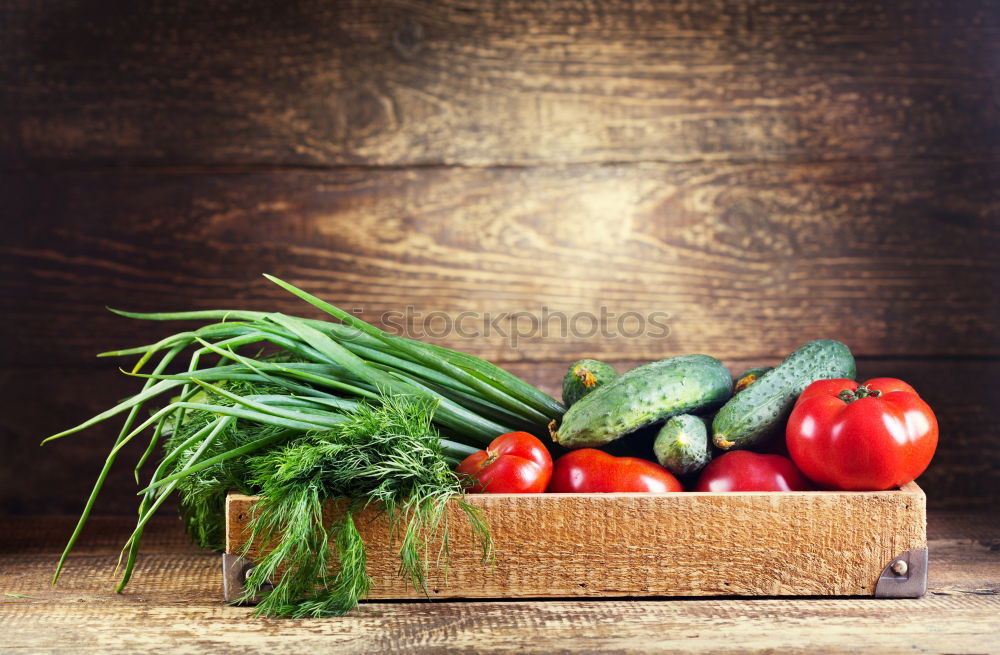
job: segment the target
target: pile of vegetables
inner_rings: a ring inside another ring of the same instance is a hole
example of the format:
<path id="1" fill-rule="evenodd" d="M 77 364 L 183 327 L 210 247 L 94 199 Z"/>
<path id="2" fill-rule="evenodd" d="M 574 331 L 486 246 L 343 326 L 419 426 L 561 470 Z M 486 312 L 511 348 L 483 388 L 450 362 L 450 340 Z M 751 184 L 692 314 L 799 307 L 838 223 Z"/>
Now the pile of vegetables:
<path id="1" fill-rule="evenodd" d="M 552 439 L 572 451 L 541 469 L 550 472 L 547 486 L 523 459 L 520 468 L 509 462 L 499 471 L 499 463 L 512 458 L 498 446 L 466 458 L 458 469 L 482 480 L 486 491 L 531 491 L 542 485 L 550 492 L 663 492 L 684 490 L 723 492 L 808 490 L 812 489 L 881 490 L 899 487 L 918 477 L 928 466 L 937 445 L 938 431 L 935 414 L 907 383 L 886 377 L 856 384 L 854 358 L 845 344 L 831 340 L 816 340 L 803 345 L 776 367 L 750 369 L 732 380 L 720 360 L 704 355 L 675 356 L 643 365 L 621 375 L 606 363 L 590 359 L 573 363 L 563 380 L 563 397 L 569 407 L 561 422 L 549 424 Z M 634 456 L 616 456 L 597 448 L 611 449 L 626 441 Z M 535 440 L 539 451 L 542 443 L 530 435 L 519 437 L 520 449 L 527 453 Z M 532 479 L 533 488 L 517 489 L 524 478 Z"/>
<path id="2" fill-rule="evenodd" d="M 767 491 L 811 489 L 885 489 L 901 486 L 923 473 L 938 442 L 934 414 L 907 383 L 886 378 L 856 384 L 854 358 L 844 344 L 830 340 L 809 341 L 774 368 L 750 369 L 734 379 L 721 361 L 703 354 L 681 355 L 645 364 L 620 375 L 612 366 L 592 359 L 576 361 L 563 378 L 563 405 L 530 384 L 477 357 L 389 334 L 275 277 L 269 280 L 337 320 L 323 321 L 274 313 L 226 310 L 152 314 L 118 313 L 135 319 L 207 321 L 203 327 L 171 335 L 151 345 L 111 352 L 104 356 L 139 356 L 130 374 L 144 380 L 140 392 L 79 425 L 45 440 L 62 438 L 114 417 L 125 416 L 120 431 L 56 569 L 55 584 L 119 452 L 137 437 L 148 441 L 134 472 L 140 488 L 137 524 L 122 550 L 120 591 L 131 578 L 145 525 L 170 495 L 176 494 L 186 529 L 200 547 L 224 549 L 224 500 L 231 491 L 257 496 L 246 545 L 265 544 L 266 555 L 251 570 L 242 600 L 259 598 L 258 615 L 332 617 L 350 610 L 370 589 L 365 545 L 353 520 L 357 512 L 370 506 L 385 514 L 398 541 L 401 574 L 425 594 L 429 563 L 448 559 L 447 506 L 454 501 L 463 509 L 486 562 L 493 553 L 489 527 L 464 493 Z M 324 504 L 336 498 L 344 509 L 331 524 L 324 520 Z M 159 451 L 159 463 L 148 481 L 140 482 L 140 469 Z"/>

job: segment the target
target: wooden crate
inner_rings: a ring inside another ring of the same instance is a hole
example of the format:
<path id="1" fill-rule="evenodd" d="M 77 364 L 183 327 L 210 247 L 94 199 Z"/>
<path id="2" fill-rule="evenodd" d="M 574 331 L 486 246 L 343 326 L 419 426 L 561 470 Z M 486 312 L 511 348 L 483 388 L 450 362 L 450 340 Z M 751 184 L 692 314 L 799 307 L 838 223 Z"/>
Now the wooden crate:
<path id="1" fill-rule="evenodd" d="M 494 566 L 483 565 L 463 513 L 456 505 L 450 509 L 451 555 L 447 581 L 440 570 L 431 570 L 429 596 L 444 598 L 508 598 L 656 596 L 788 596 L 809 595 L 917 597 L 926 591 L 926 546 L 925 493 L 913 482 L 901 489 L 879 492 L 528 494 L 469 495 L 468 501 L 482 510 L 491 527 L 496 555 Z M 388 522 L 369 510 L 355 518 L 368 548 L 369 573 L 374 577 L 371 599 L 409 599 L 425 597 L 398 575 L 399 558 L 390 544 Z M 238 598 L 246 570 L 263 552 L 264 544 L 253 544 L 242 559 L 246 526 L 255 498 L 230 494 L 227 504 L 227 549 L 224 566 L 227 601 Z M 333 520 L 340 506 L 328 502 L 325 519 Z"/>

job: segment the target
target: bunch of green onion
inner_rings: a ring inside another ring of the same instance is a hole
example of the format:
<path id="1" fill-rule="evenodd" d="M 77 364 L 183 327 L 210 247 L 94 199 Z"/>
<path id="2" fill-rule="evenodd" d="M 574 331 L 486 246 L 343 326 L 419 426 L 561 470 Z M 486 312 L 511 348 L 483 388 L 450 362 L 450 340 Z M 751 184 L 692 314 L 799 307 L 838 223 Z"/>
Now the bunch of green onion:
<path id="1" fill-rule="evenodd" d="M 519 429 L 543 434 L 549 422 L 560 419 L 565 410 L 561 404 L 533 386 L 497 366 L 470 355 L 386 333 L 348 313 L 272 276 L 265 277 L 341 322 L 300 318 L 279 313 L 228 310 L 141 314 L 111 310 L 126 317 L 151 320 L 212 320 L 198 329 L 177 333 L 150 345 L 105 353 L 100 356 L 141 356 L 130 374 L 146 379 L 140 392 L 73 428 L 47 438 L 45 442 L 72 434 L 123 413 L 126 418 L 56 568 L 54 585 L 91 512 L 96 499 L 120 450 L 139 435 L 148 434 L 149 443 L 134 470 L 137 483 L 141 466 L 153 455 L 162 437 L 168 436 L 164 457 L 141 492 L 138 522 L 124 549 L 125 569 L 117 588 L 121 591 L 131 578 L 144 526 L 175 489 L 198 474 L 276 447 L 298 437 L 330 431 L 352 419 L 359 410 L 384 403 L 386 398 L 407 397 L 431 408 L 436 448 L 451 465 L 489 443 L 497 435 Z M 190 357 L 183 373 L 167 372 L 176 358 L 190 348 Z M 139 418 L 147 402 L 165 398 L 170 401 L 143 420 Z M 246 426 L 255 426 L 239 440 L 223 438 Z M 267 392 L 241 393 L 233 389 L 263 390 Z M 249 347 L 259 349 L 253 354 L 240 354 Z M 264 355 L 261 345 L 275 352 Z M 152 372 L 141 372 L 153 362 Z"/>

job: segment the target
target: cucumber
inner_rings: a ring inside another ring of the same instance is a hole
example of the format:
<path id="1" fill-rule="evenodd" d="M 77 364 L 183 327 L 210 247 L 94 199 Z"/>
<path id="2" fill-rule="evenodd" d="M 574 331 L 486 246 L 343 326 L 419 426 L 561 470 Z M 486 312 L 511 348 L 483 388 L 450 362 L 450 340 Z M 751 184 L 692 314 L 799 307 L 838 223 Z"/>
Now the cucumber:
<path id="1" fill-rule="evenodd" d="M 737 377 L 734 382 L 734 393 L 738 393 L 745 389 L 761 377 L 765 372 L 772 370 L 773 367 L 755 367 L 746 370 Z"/>
<path id="2" fill-rule="evenodd" d="M 675 475 L 681 476 L 700 472 L 708 463 L 712 457 L 706 419 L 688 414 L 681 414 L 669 418 L 659 432 L 654 443 L 653 450 L 657 460 L 661 465 Z"/>
<path id="3" fill-rule="evenodd" d="M 732 395 L 732 380 L 729 372 L 718 359 L 705 355 L 696 354 L 673 357 L 643 365 L 631 370 L 583 397 L 566 412 L 557 432 L 550 424 L 550 433 L 555 442 L 567 448 L 577 448 L 603 445 L 649 424 L 677 414 L 707 411 L 716 408 Z"/>
<path id="4" fill-rule="evenodd" d="M 766 438 L 784 423 L 790 413 L 796 398 L 814 380 L 834 378 L 854 378 L 856 374 L 854 359 L 849 349 L 838 341 L 825 339 L 812 341 L 803 345 L 772 370 L 768 371 L 752 384 L 731 398 L 714 417 L 712 428 L 714 445 L 724 450 L 750 447 Z"/>
<path id="5" fill-rule="evenodd" d="M 609 364 L 594 359 L 581 359 L 570 365 L 569 369 L 563 379 L 562 392 L 564 405 L 568 408 L 590 392 L 619 377 L 618 372 Z"/>

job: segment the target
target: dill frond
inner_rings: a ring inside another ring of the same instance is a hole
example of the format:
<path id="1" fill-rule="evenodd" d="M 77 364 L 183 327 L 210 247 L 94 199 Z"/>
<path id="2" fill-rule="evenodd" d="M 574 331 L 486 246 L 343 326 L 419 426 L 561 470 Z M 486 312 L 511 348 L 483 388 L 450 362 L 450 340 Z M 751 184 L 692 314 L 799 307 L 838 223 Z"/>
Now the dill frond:
<path id="1" fill-rule="evenodd" d="M 367 593 L 372 582 L 365 569 L 366 549 L 354 523 L 354 513 L 371 504 L 386 515 L 393 535 L 401 528 L 402 536 L 399 542 L 400 574 L 408 578 L 414 587 L 426 593 L 426 574 L 432 563 L 431 544 L 441 541 L 441 548 L 434 556 L 435 565 L 448 560 L 447 502 L 462 492 L 464 484 L 442 452 L 441 440 L 431 421 L 436 406 L 420 397 L 384 395 L 380 404 L 364 403 L 348 415 L 346 421 L 329 430 L 309 433 L 248 459 L 249 483 L 262 495 L 249 525 L 249 543 L 272 543 L 274 548 L 257 563 L 248 579 L 245 598 L 262 595 L 257 614 L 303 617 L 337 616 L 351 610 Z M 488 528 L 477 510 L 461 503 L 486 556 L 492 551 Z M 349 499 L 343 517 L 328 529 L 323 523 L 322 502 L 333 497 Z M 274 585 L 272 591 L 260 591 L 267 579 Z M 331 566 L 337 571 L 331 579 L 328 572 Z"/>

